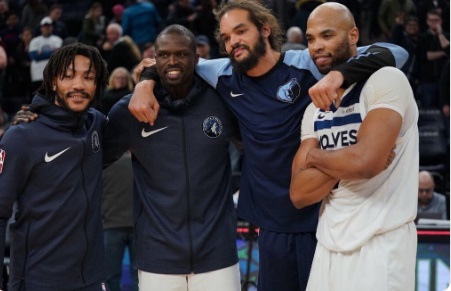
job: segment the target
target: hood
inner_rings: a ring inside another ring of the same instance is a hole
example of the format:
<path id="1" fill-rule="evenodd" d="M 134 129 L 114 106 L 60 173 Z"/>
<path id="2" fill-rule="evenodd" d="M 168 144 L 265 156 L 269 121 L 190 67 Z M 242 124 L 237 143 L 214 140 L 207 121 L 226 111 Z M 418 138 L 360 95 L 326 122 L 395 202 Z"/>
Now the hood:
<path id="1" fill-rule="evenodd" d="M 201 80 L 199 76 L 196 73 L 194 76 L 194 83 L 191 89 L 188 93 L 186 97 L 182 99 L 177 99 L 173 100 L 167 90 L 159 84 L 154 90 L 154 93 L 159 102 L 161 107 L 166 108 L 172 111 L 181 112 L 185 109 L 192 103 L 195 101 L 196 97 L 203 93 L 209 85 L 205 81 Z"/>
<path id="2" fill-rule="evenodd" d="M 87 112 L 77 113 L 67 110 L 52 103 L 39 93 L 34 96 L 29 110 L 40 115 L 40 121 L 52 127 L 57 127 L 71 131 L 82 128 L 84 121 L 86 118 Z"/>

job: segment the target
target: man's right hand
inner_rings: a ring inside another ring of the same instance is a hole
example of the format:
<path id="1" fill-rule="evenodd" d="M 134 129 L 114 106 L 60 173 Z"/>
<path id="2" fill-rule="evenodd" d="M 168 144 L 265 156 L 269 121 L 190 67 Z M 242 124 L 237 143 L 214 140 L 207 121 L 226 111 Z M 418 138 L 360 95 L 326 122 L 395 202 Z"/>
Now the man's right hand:
<path id="1" fill-rule="evenodd" d="M 153 89 L 155 86 L 155 81 L 151 80 L 146 80 L 140 82 L 136 85 L 128 107 L 129 111 L 141 122 L 149 123 L 152 127 L 157 117 L 160 106 L 156 98 L 153 93 Z"/>
<path id="2" fill-rule="evenodd" d="M 28 105 L 22 105 L 21 108 L 22 109 L 18 111 L 14 117 L 13 121 L 13 125 L 16 125 L 23 122 L 27 123 L 31 121 L 34 121 L 37 117 L 38 119 L 38 114 L 34 113 L 30 111 Z"/>

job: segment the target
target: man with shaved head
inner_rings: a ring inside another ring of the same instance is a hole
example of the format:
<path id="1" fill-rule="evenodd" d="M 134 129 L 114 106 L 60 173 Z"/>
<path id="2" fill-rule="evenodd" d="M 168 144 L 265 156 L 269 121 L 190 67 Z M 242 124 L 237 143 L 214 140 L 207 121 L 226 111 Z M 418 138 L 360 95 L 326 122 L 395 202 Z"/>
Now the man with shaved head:
<path id="1" fill-rule="evenodd" d="M 293 204 L 300 209 L 322 201 L 317 232 L 318 241 L 307 288 L 308 291 L 414 290 L 417 237 L 414 221 L 417 210 L 418 167 L 419 163 L 417 118 L 418 111 L 409 82 L 401 71 L 392 67 L 385 67 L 372 74 L 369 78 L 353 83 L 346 89 L 338 89 L 338 97 L 326 108 L 316 108 L 313 103 L 306 108 L 301 127 L 301 144 L 293 162 L 290 195 Z M 339 3 L 327 3 L 318 7 L 312 12 L 308 21 L 306 35 L 310 54 L 321 73 L 325 74 L 357 54 L 358 31 L 348 10 Z"/>

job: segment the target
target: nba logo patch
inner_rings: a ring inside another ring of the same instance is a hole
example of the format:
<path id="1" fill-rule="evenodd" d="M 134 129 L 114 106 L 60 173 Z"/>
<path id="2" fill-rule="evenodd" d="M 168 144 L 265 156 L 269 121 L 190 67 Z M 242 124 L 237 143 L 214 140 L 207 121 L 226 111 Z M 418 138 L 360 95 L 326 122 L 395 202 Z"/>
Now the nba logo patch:
<path id="1" fill-rule="evenodd" d="M 0 173 L 2 173 L 3 168 L 5 159 L 6 153 L 3 149 L 0 149 Z"/>

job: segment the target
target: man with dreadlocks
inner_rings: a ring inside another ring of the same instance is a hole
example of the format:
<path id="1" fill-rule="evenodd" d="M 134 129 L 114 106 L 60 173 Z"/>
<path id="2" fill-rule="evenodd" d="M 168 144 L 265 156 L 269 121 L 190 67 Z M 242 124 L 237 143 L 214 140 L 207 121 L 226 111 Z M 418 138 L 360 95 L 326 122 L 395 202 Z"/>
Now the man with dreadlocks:
<path id="1" fill-rule="evenodd" d="M 106 122 L 104 115 L 89 107 L 98 100 L 107 84 L 108 72 L 96 48 L 77 43 L 60 48 L 53 54 L 44 70 L 44 82 L 33 99 L 30 109 L 41 117 L 32 123 L 22 123 L 9 129 L 0 142 L 0 257 L 3 262 L 6 223 L 12 214 L 13 205 L 17 200 L 17 212 L 11 227 L 11 257 L 9 290 L 20 290 L 51 291 L 72 290 L 95 291 L 106 290 L 103 281 L 105 277 L 103 238 L 100 209 L 101 197 L 102 153 L 102 130 Z"/>

